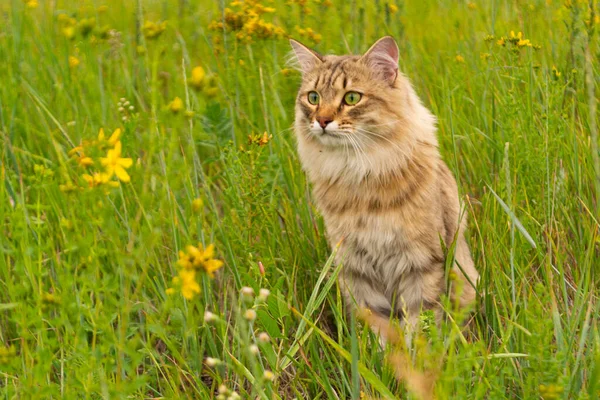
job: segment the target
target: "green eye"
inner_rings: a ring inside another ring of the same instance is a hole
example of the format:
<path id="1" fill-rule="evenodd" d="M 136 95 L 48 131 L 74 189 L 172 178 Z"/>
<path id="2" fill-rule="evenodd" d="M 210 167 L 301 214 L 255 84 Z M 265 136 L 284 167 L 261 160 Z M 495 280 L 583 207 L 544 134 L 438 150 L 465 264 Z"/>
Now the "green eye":
<path id="1" fill-rule="evenodd" d="M 360 93 L 351 91 L 345 94 L 344 99 L 345 104 L 350 105 L 354 105 L 358 103 L 361 100 L 362 96 Z"/>
<path id="2" fill-rule="evenodd" d="M 317 105 L 319 102 L 319 95 L 317 92 L 313 91 L 312 91 L 308 93 L 308 100 L 310 104 Z"/>

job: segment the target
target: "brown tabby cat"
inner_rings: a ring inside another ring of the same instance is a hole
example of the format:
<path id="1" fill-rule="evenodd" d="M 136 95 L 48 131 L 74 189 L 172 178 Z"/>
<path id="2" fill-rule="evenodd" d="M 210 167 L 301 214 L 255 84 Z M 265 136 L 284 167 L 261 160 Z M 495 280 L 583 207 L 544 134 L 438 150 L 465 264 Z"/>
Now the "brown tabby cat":
<path id="1" fill-rule="evenodd" d="M 323 56 L 296 41 L 290 40 L 303 76 L 296 103 L 295 124 L 299 155 L 313 187 L 313 195 L 326 224 L 328 240 L 331 246 L 340 243 L 336 262 L 343 264 L 340 281 L 348 302 L 385 316 L 393 315 L 402 317 L 410 324 L 415 323 L 421 310 L 431 309 L 441 316 L 439 301 L 445 290 L 444 268 L 445 256 L 441 240 L 448 248 L 456 240 L 454 272 L 463 281 L 460 304 L 465 306 L 474 300 L 475 290 L 471 283 L 477 282 L 478 276 L 464 234 L 466 220 L 462 213 L 455 179 L 439 153 L 434 116 L 422 104 L 408 80 L 398 70 L 398 46 L 392 37 L 385 37 L 377 41 L 363 56 Z"/>

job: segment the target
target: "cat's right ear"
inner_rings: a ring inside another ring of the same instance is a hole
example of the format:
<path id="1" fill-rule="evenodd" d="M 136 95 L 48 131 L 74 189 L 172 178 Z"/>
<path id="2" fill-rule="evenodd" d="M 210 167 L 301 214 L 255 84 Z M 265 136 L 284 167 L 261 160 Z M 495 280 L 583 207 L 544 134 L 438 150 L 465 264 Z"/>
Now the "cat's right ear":
<path id="1" fill-rule="evenodd" d="M 293 39 L 290 39 L 290 43 L 293 50 L 295 60 L 299 70 L 304 74 L 310 71 L 323 62 L 323 59 L 321 55 L 297 41 Z"/>

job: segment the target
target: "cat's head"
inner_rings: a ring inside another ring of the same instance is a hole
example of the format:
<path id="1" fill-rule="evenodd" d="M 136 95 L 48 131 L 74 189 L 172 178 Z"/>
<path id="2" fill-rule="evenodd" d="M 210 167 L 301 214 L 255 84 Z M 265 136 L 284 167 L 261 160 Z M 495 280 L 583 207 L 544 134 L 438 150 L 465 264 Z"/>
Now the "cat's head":
<path id="1" fill-rule="evenodd" d="M 346 55 L 342 56 L 327 55 L 323 56 L 294 40 L 290 41 L 302 75 L 302 82 L 296 101 L 296 133 L 305 139 L 332 148 L 364 149 L 380 143 L 389 142 L 392 137 L 401 118 L 398 102 L 402 101 L 401 91 L 397 81 L 401 79 L 398 69 L 399 48 L 391 36 L 380 38 L 363 56 Z"/>

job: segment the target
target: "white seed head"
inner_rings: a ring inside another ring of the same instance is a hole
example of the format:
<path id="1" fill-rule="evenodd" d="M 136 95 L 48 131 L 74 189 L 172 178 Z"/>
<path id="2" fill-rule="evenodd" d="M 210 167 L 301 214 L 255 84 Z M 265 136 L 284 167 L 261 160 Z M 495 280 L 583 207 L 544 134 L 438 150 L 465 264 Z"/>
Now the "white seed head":
<path id="1" fill-rule="evenodd" d="M 265 332 L 261 332 L 258 336 L 258 338 L 259 342 L 263 343 L 267 343 L 271 340 L 270 339 L 269 335 Z"/>
<path id="2" fill-rule="evenodd" d="M 134 106 L 129 106 L 129 110 L 132 111 L 134 110 Z"/>
<path id="3" fill-rule="evenodd" d="M 265 380 L 272 381 L 274 380 L 275 376 L 270 370 L 265 370 L 263 376 Z"/>
<path id="4" fill-rule="evenodd" d="M 121 99 L 120 97 L 120 102 L 125 102 L 126 100 L 123 96 Z"/>
<path id="5" fill-rule="evenodd" d="M 269 290 L 265 288 L 261 288 L 259 292 L 259 297 L 258 295 L 259 300 L 263 301 L 263 302 L 267 300 L 268 296 L 270 295 L 270 291 Z"/>
<path id="6" fill-rule="evenodd" d="M 205 361 L 206 361 L 206 363 L 209 367 L 213 367 L 219 364 L 220 362 L 220 360 L 211 357 L 207 357 Z"/>
<path id="7" fill-rule="evenodd" d="M 206 323 L 210 323 L 215 321 L 219 318 L 216 315 L 209 311 L 205 311 L 204 316 L 204 320 Z"/>
<path id="8" fill-rule="evenodd" d="M 255 320 L 257 316 L 257 315 L 256 311 L 252 309 L 248 309 L 244 314 L 244 318 L 249 321 L 251 322 Z"/>
<path id="9" fill-rule="evenodd" d="M 224 384 L 221 384 L 218 389 L 218 393 L 222 394 L 226 394 L 230 391 L 229 390 Z"/>
<path id="10" fill-rule="evenodd" d="M 253 344 L 249 346 L 249 348 L 250 352 L 254 355 L 257 355 L 259 353 L 259 349 L 257 345 Z"/>
<path id="11" fill-rule="evenodd" d="M 241 292 L 242 296 L 250 298 L 254 297 L 254 289 L 246 286 L 241 289 Z"/>

